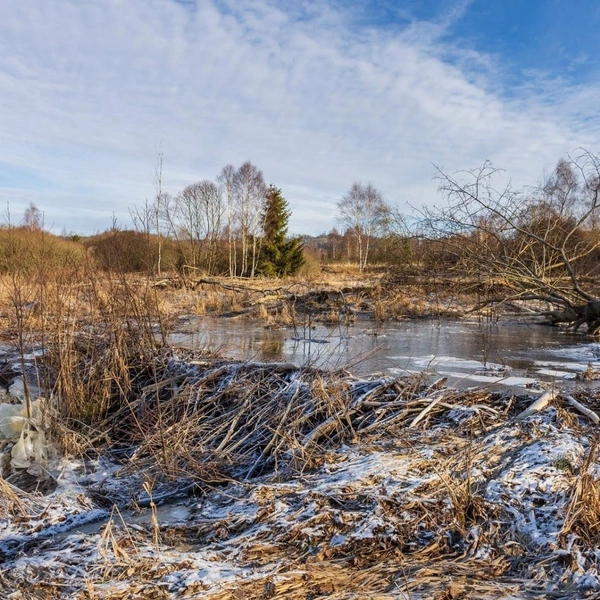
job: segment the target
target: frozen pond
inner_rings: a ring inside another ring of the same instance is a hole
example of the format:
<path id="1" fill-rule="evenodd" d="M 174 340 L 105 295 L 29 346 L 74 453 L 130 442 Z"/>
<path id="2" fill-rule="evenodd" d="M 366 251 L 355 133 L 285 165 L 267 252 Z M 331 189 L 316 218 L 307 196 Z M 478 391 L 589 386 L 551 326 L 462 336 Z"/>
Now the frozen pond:
<path id="1" fill-rule="evenodd" d="M 192 348 L 218 350 L 225 356 L 257 361 L 279 361 L 330 368 L 346 367 L 356 374 L 379 372 L 398 376 L 407 373 L 427 371 L 434 376 L 447 376 L 453 385 L 467 386 L 493 384 L 530 387 L 537 382 L 574 382 L 577 373 L 585 371 L 589 366 L 600 369 L 600 344 L 582 335 L 575 335 L 547 326 L 515 322 L 502 323 L 497 325 L 483 324 L 473 321 L 449 321 L 425 320 L 388 323 L 378 326 L 373 321 L 361 321 L 350 327 L 320 325 L 294 329 L 271 329 L 256 321 L 201 318 L 186 323 L 182 332 L 171 337 L 173 343 Z"/>

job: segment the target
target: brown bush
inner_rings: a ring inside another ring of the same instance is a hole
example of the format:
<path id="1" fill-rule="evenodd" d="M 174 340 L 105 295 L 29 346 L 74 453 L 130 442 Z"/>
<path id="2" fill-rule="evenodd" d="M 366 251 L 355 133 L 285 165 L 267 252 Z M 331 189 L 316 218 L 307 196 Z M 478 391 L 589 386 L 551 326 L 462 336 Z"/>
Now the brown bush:
<path id="1" fill-rule="evenodd" d="M 85 258 L 85 249 L 79 244 L 73 241 L 64 239 L 42 230 L 19 227 L 8 226 L 0 228 L 0 274 L 5 274 L 18 272 L 24 275 L 37 275 L 42 272 L 64 269 L 78 268 L 82 266 Z"/>

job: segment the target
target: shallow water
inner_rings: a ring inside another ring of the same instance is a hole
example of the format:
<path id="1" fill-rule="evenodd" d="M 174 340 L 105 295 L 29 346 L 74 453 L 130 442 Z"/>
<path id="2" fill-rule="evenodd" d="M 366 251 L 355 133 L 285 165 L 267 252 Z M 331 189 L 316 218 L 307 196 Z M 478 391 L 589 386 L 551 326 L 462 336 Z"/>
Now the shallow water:
<path id="1" fill-rule="evenodd" d="M 280 361 L 329 368 L 346 367 L 356 374 L 384 373 L 397 376 L 408 373 L 428 371 L 433 376 L 447 376 L 452 384 L 464 387 L 487 384 L 531 387 L 537 382 L 573 382 L 577 373 L 585 371 L 589 364 L 600 370 L 600 344 L 585 336 L 571 334 L 548 326 L 516 322 L 493 324 L 464 321 L 419 320 L 377 325 L 372 321 L 361 321 L 349 327 L 319 325 L 296 329 L 269 329 L 259 321 L 201 318 L 186 323 L 185 330 L 172 336 L 171 342 L 190 348 L 217 350 L 227 357 L 259 361 Z"/>

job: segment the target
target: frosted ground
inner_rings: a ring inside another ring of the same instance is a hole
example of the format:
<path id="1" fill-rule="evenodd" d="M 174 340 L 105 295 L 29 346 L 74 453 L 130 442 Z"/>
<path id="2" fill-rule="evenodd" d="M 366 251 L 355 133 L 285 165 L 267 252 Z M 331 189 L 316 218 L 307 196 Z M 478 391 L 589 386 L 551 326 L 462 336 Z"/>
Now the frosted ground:
<path id="1" fill-rule="evenodd" d="M 149 439 L 121 454 L 113 447 L 86 459 L 54 455 L 49 445 L 43 461 L 32 459 L 29 468 L 11 469 L 10 463 L 17 438 L 2 441 L 4 478 L 0 480 L 0 584 L 7 598 L 294 598 L 452 599 L 457 598 L 592 598 L 600 595 L 600 470 L 596 421 L 600 400 L 595 392 L 581 387 L 549 395 L 540 410 L 523 413 L 541 393 L 537 390 L 525 395 L 487 389 L 457 390 L 425 377 L 358 377 L 256 363 L 179 360 L 167 366 L 174 384 L 164 395 L 173 416 L 194 397 L 194 428 L 185 442 L 211 469 L 191 471 L 191 457 L 177 477 L 160 470 Z M 54 483 L 45 495 L 33 492 L 31 482 L 45 477 Z M 227 424 L 221 438 L 204 424 Z M 247 408 L 258 400 L 269 412 Z M 29 492 L 17 487 L 27 480 Z M 335 396 L 337 404 L 321 404 Z M 149 400 L 142 396 L 136 407 Z"/>

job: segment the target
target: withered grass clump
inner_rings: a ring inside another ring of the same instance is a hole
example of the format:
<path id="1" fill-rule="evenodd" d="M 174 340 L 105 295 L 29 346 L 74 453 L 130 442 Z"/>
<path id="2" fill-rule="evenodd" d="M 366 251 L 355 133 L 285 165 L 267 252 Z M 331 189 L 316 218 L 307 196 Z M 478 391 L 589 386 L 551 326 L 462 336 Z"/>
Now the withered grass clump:
<path id="1" fill-rule="evenodd" d="M 156 381 L 149 380 L 137 398 L 121 407 L 100 427 L 111 430 L 113 438 L 120 444 L 136 448 L 129 464 L 135 469 L 158 468 L 171 478 L 190 477 L 205 481 L 226 480 L 231 477 L 246 478 L 287 465 L 300 469 L 313 465 L 323 447 L 341 443 L 354 435 L 354 424 L 362 407 L 361 397 L 378 388 L 382 392 L 397 382 L 364 382 L 338 376 L 324 378 L 320 371 L 309 369 L 301 370 L 292 365 L 282 364 L 276 365 L 213 360 L 195 364 L 167 362 L 157 374 Z M 360 418 L 364 427 L 373 420 L 365 414 Z"/>
<path id="2" fill-rule="evenodd" d="M 59 427 L 93 426 L 129 398 L 135 389 L 137 376 L 144 372 L 152 372 L 160 349 L 165 345 L 169 326 L 165 308 L 152 278 L 100 271 L 89 255 L 72 262 L 67 254 L 59 269 L 48 257 L 43 245 L 49 236 L 43 232 L 36 233 L 40 247 L 20 249 L 20 232 L 13 227 L 8 238 L 13 258 L 6 273 L 0 276 L 0 314 L 3 338 L 14 345 L 20 360 L 20 370 L 28 375 L 25 379 L 25 397 L 29 405 L 31 395 L 28 387 L 34 385 L 52 401 L 47 404 Z"/>
<path id="3" fill-rule="evenodd" d="M 0 476 L 0 519 L 5 519 L 19 515 L 19 516 L 27 514 L 27 510 L 26 503 L 22 500 L 22 495 Z"/>
<path id="4" fill-rule="evenodd" d="M 23 491 L 6 481 L 0 475 L 0 520 L 28 519 L 32 514 L 42 512 L 46 505 L 46 503 L 42 497 Z"/>
<path id="5" fill-rule="evenodd" d="M 161 341 L 161 334 L 164 326 L 153 290 L 145 284 L 134 285 L 120 281 L 105 280 L 103 287 L 91 282 L 82 292 L 87 294 L 90 301 L 90 312 L 84 316 L 70 315 L 63 317 L 62 322 L 67 324 L 49 337 L 46 364 L 50 371 L 54 384 L 53 391 L 57 400 L 58 414 L 65 419 L 76 419 L 92 425 L 104 417 L 110 411 L 127 401 L 135 389 L 136 379 L 142 372 L 151 374 Z"/>
<path id="6" fill-rule="evenodd" d="M 579 473 L 572 484 L 571 491 L 566 508 L 566 513 L 561 533 L 561 538 L 565 544 L 568 538 L 574 536 L 582 540 L 587 545 L 597 547 L 600 543 L 600 481 L 597 473 L 593 473 L 598 462 L 598 446 L 600 439 L 597 435 L 589 449 L 580 468 Z"/>

